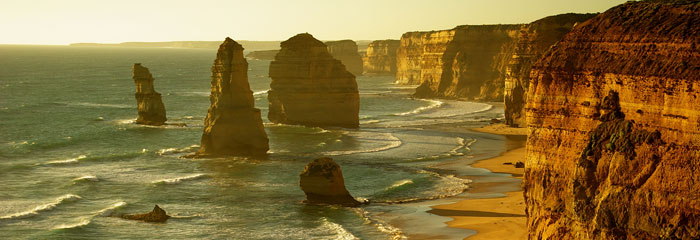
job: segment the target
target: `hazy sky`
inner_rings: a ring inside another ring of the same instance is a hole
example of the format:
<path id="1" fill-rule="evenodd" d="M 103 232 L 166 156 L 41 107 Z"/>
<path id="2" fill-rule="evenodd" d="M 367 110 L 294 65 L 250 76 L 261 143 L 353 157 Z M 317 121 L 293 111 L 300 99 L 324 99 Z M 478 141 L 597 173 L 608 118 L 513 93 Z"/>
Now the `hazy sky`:
<path id="1" fill-rule="evenodd" d="M 217 0 L 2 0 L 0 7 L 0 44 L 65 44 L 77 42 L 97 42 L 110 43 L 130 41 L 221 40 L 228 36 L 238 40 L 283 40 L 301 32 L 308 32 L 322 40 L 347 39 L 364 40 L 387 39 L 398 39 L 403 32 L 446 29 L 466 24 L 527 23 L 546 16 L 571 12 L 583 13 L 604 11 L 611 7 L 625 2 L 625 0 L 406 0 L 232 0 L 225 1 Z"/>

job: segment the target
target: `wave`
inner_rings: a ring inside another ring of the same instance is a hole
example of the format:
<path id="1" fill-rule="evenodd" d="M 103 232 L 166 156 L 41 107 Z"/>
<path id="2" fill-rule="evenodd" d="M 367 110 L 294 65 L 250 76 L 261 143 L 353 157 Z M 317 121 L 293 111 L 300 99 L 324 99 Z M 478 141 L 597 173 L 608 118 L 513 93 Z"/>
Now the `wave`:
<path id="1" fill-rule="evenodd" d="M 73 179 L 73 182 L 83 182 L 87 181 L 96 182 L 100 180 L 95 176 L 93 175 L 87 175 L 85 176 L 84 176 Z"/>
<path id="2" fill-rule="evenodd" d="M 51 161 L 44 163 L 47 165 L 55 165 L 72 164 L 77 164 L 79 161 L 80 160 L 87 158 L 87 156 L 85 155 L 80 155 L 80 156 L 73 158 L 62 160 L 57 160 Z"/>
<path id="3" fill-rule="evenodd" d="M 393 226 L 379 219 L 372 217 L 369 212 L 361 208 L 353 208 L 354 212 L 363 218 L 368 222 L 376 227 L 380 231 L 389 235 L 392 240 L 403 240 L 407 238 L 400 229 Z"/>
<path id="4" fill-rule="evenodd" d="M 106 208 L 100 210 L 96 212 L 95 213 L 96 216 L 102 216 L 106 217 L 111 216 L 114 211 L 125 206 L 127 203 L 122 201 L 113 204 Z"/>
<path id="5" fill-rule="evenodd" d="M 151 183 L 155 184 L 177 184 L 184 181 L 187 181 L 200 179 L 208 177 L 206 174 L 195 174 L 187 176 L 168 179 L 156 180 Z"/>
<path id="6" fill-rule="evenodd" d="M 88 219 L 85 219 L 77 223 L 71 224 L 62 224 L 57 226 L 53 228 L 54 230 L 67 229 L 79 228 L 87 225 L 91 223 L 91 220 L 92 218 Z"/>
<path id="7" fill-rule="evenodd" d="M 71 229 L 80 228 L 89 225 L 94 217 L 99 216 L 107 217 L 111 216 L 114 210 L 121 208 L 126 205 L 126 202 L 117 202 L 103 209 L 93 213 L 93 215 L 81 219 L 79 222 L 70 224 L 63 224 L 53 227 L 54 230 Z"/>
<path id="8" fill-rule="evenodd" d="M 331 231 L 337 236 L 333 239 L 340 240 L 350 240 L 359 239 L 359 238 L 355 236 L 347 230 L 341 225 L 328 220 L 327 218 L 323 217 L 322 219 L 322 223 L 321 227 L 325 229 L 327 229 Z"/>
<path id="9" fill-rule="evenodd" d="M 71 194 L 67 194 L 57 198 L 53 201 L 48 203 L 37 206 L 31 210 L 16 213 L 4 216 L 0 216 L 0 220 L 5 219 L 14 219 L 34 216 L 39 214 L 40 212 L 47 211 L 51 210 L 64 203 L 81 199 L 81 197 L 77 195 Z"/>
<path id="10" fill-rule="evenodd" d="M 372 132 L 372 136 L 373 136 L 372 140 L 379 140 L 382 142 L 389 142 L 385 145 L 380 147 L 367 149 L 347 150 L 334 151 L 320 152 L 321 155 L 333 156 L 346 155 L 362 153 L 367 153 L 384 151 L 400 147 L 403 143 L 401 140 L 390 133 L 385 133 L 387 137 L 383 139 L 377 139 L 375 134 L 380 134 L 382 133 Z"/>
<path id="11" fill-rule="evenodd" d="M 261 95 L 263 94 L 267 94 L 270 89 L 266 89 L 268 90 L 257 91 L 252 94 L 255 96 Z"/>
<path id="12" fill-rule="evenodd" d="M 195 144 L 187 147 L 181 148 L 173 148 L 161 149 L 157 151 L 157 154 L 162 155 L 167 155 L 183 153 L 188 153 L 193 152 L 201 146 L 196 144 Z"/>
<path id="13" fill-rule="evenodd" d="M 390 190 L 399 188 L 406 185 L 413 184 L 414 184 L 413 180 L 409 179 L 405 179 L 396 182 L 390 186 L 385 189 L 386 190 Z"/>
<path id="14" fill-rule="evenodd" d="M 432 103 L 430 105 L 417 108 L 411 111 L 400 113 L 396 113 L 392 115 L 399 116 L 404 116 L 417 114 L 433 109 L 441 107 L 444 103 L 444 102 L 437 100 L 423 99 L 419 99 L 419 100 L 428 102 Z"/>

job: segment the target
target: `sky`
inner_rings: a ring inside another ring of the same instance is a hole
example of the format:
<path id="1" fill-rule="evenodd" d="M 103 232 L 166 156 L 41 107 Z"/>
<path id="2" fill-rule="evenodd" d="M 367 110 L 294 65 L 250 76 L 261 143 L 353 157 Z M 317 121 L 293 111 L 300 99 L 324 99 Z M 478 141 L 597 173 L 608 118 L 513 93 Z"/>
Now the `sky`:
<path id="1" fill-rule="evenodd" d="M 81 42 L 114 43 L 133 41 L 219 41 L 228 36 L 236 40 L 284 40 L 298 33 L 307 32 L 322 40 L 352 39 L 359 40 L 398 39 L 404 32 L 449 29 L 459 25 L 476 24 L 496 24 L 527 23 L 547 16 L 570 12 L 581 13 L 591 13 L 602 12 L 627 0 L 402 0 L 227 0 L 7 0 L 2 0 L 0 11 L 0 44 L 65 44 Z"/>

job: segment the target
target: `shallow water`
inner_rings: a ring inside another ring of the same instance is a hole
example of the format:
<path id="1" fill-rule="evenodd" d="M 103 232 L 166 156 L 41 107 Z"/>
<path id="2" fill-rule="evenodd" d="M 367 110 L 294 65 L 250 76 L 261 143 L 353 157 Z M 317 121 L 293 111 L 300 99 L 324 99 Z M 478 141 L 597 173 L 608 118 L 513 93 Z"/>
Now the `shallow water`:
<path id="1" fill-rule="evenodd" d="M 502 116 L 502 111 L 488 104 L 442 100 L 410 99 L 411 88 L 393 85 L 393 77 L 357 77 L 361 99 L 361 129 L 332 128 L 328 129 L 272 124 L 267 119 L 268 61 L 249 60 L 249 81 L 256 98 L 256 107 L 261 108 L 271 147 L 268 160 L 232 158 L 186 160 L 180 156 L 197 150 L 209 101 L 210 68 L 215 56 L 215 50 L 188 49 L 110 48 L 84 48 L 53 46 L 0 46 L 0 183 L 0 237 L 24 239 L 44 238 L 177 239 L 208 238 L 263 239 L 385 239 L 398 236 L 410 229 L 398 229 L 380 217 L 386 213 L 395 215 L 416 208 L 409 203 L 463 194 L 470 181 L 454 176 L 481 171 L 468 168 L 458 171 L 447 171 L 431 166 L 458 159 L 475 159 L 496 155 L 506 148 L 502 137 L 485 134 L 457 133 L 422 129 L 425 124 L 454 123 L 481 125 L 490 119 Z M 298 175 L 308 161 L 323 155 L 331 156 L 341 165 L 348 190 L 358 198 L 370 199 L 374 204 L 363 208 L 303 205 L 304 194 L 298 187 Z M 187 127 L 149 127 L 132 124 L 137 114 L 130 66 L 137 61 L 150 69 L 156 80 L 155 87 L 162 95 L 170 123 L 186 123 Z M 148 224 L 105 216 L 114 214 L 149 211 L 156 203 L 175 217 L 164 224 Z M 463 237 L 473 232 L 456 230 Z"/>

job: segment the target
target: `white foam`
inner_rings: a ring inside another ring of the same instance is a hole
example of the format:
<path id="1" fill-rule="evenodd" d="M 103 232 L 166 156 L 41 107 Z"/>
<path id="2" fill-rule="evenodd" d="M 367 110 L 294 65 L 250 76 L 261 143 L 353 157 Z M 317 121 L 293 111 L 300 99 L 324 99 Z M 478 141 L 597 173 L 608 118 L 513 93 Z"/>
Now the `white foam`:
<path id="1" fill-rule="evenodd" d="M 359 238 L 355 236 L 344 228 L 343 227 L 342 225 L 329 221 L 327 218 L 323 217 L 322 220 L 322 225 L 321 227 L 329 230 L 333 232 L 335 236 L 336 237 L 331 239 L 340 240 L 352 240 L 359 239 Z"/>
<path id="2" fill-rule="evenodd" d="M 414 182 L 410 179 L 403 179 L 405 180 L 401 180 L 397 181 L 391 185 L 391 186 L 387 188 L 387 190 L 397 188 L 406 185 L 410 184 L 414 184 Z"/>
<path id="3" fill-rule="evenodd" d="M 380 231 L 389 235 L 392 240 L 403 240 L 407 238 L 400 229 L 393 226 L 379 219 L 371 217 L 368 212 L 361 208 L 353 208 L 356 214 L 357 214 L 364 218 L 366 222 L 373 225 Z"/>
<path id="4" fill-rule="evenodd" d="M 91 223 L 91 219 L 83 219 L 83 220 L 77 223 L 71 224 L 62 224 L 57 226 L 53 228 L 54 230 L 63 229 L 69 229 L 82 227 L 87 225 Z"/>
<path id="5" fill-rule="evenodd" d="M 183 153 L 192 152 L 200 147 L 200 145 L 195 144 L 187 147 L 181 148 L 171 148 L 161 149 L 156 152 L 160 155 L 165 155 Z"/>
<path id="6" fill-rule="evenodd" d="M 393 115 L 398 116 L 402 116 L 418 114 L 432 109 L 441 107 L 444 103 L 444 102 L 438 100 L 424 99 L 419 99 L 419 100 L 428 102 L 432 103 L 430 105 L 417 108 L 411 111 L 400 113 L 393 114 Z"/>
<path id="7" fill-rule="evenodd" d="M 65 202 L 81 199 L 81 197 L 77 195 L 71 194 L 67 194 L 57 198 L 53 201 L 48 203 L 37 206 L 33 209 L 4 216 L 1 216 L 0 219 L 12 219 L 28 217 L 36 215 L 43 211 L 47 211 L 53 209 L 59 205 Z"/>
<path id="8" fill-rule="evenodd" d="M 96 182 L 100 180 L 95 176 L 93 175 L 87 175 L 85 176 L 84 176 L 73 179 L 74 182 L 85 181 L 87 181 Z"/>
<path id="9" fill-rule="evenodd" d="M 270 89 L 266 89 L 268 90 L 257 91 L 252 94 L 255 96 L 261 95 L 263 94 L 267 94 Z"/>
<path id="10" fill-rule="evenodd" d="M 80 155 L 80 156 L 73 158 L 62 160 L 57 160 L 46 162 L 46 164 L 51 165 L 71 164 L 75 164 L 79 162 L 79 160 L 85 159 L 86 157 L 86 155 Z"/>
<path id="11" fill-rule="evenodd" d="M 156 184 L 177 184 L 183 181 L 186 181 L 199 179 L 207 177 L 207 175 L 205 174 L 194 174 L 188 176 L 173 178 L 168 179 L 156 180 L 151 183 Z"/>
<path id="12" fill-rule="evenodd" d="M 365 153 L 385 151 L 391 149 L 398 148 L 403 144 L 401 140 L 390 133 L 384 133 L 372 132 L 370 133 L 354 133 L 354 135 L 361 135 L 359 136 L 354 136 L 360 139 L 364 138 L 367 139 L 377 141 L 384 143 L 384 145 L 379 147 L 366 149 L 349 150 L 333 151 L 321 152 L 320 155 L 334 156 L 355 154 L 360 153 Z M 371 139 L 364 136 L 361 136 L 365 134 L 371 135 Z M 381 137 L 384 136 L 384 138 Z"/>
<path id="13" fill-rule="evenodd" d="M 127 204 L 127 203 L 122 201 L 113 204 L 106 208 L 100 210 L 96 212 L 95 213 L 96 216 L 111 216 L 115 209 L 116 210 L 120 208 L 121 208 Z"/>

